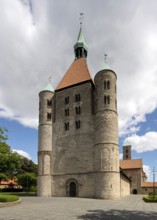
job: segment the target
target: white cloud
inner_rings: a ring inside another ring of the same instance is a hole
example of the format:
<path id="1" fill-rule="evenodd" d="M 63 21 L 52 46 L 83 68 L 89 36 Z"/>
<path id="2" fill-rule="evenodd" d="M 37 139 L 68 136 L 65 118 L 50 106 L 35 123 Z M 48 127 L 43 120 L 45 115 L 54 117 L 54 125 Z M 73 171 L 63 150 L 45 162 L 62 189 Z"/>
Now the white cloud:
<path id="1" fill-rule="evenodd" d="M 136 134 L 135 134 L 131 136 L 126 138 L 125 141 L 126 143 L 126 141 L 130 143 L 132 145 L 132 149 L 136 151 L 138 153 L 140 153 L 148 151 L 152 151 L 157 149 L 157 132 L 148 132 L 143 135 L 144 136 L 140 136 Z"/>
<path id="2" fill-rule="evenodd" d="M 119 159 L 122 160 L 123 158 L 123 153 L 120 153 L 119 155 Z"/>
<path id="3" fill-rule="evenodd" d="M 83 10 L 86 12 L 83 27 L 86 41 L 89 46 L 88 64 L 94 76 L 99 69 L 99 65 L 103 59 L 104 52 L 108 54 L 108 59 L 110 66 L 116 71 L 118 78 L 118 102 L 119 124 L 119 132 L 120 136 L 135 135 L 140 129 L 139 123 L 146 120 L 146 115 L 151 113 L 157 108 L 157 64 L 156 59 L 157 55 L 156 32 L 157 27 L 156 16 L 156 10 L 157 4 L 156 0 L 152 0 L 150 4 L 147 0 L 140 1 L 130 0 L 116 2 L 112 0 L 107 2 L 100 0 L 99 4 L 95 1 L 90 2 L 90 0 L 82 1 L 75 1 L 69 0 L 68 8 L 66 1 L 49 1 L 24 0 L 18 1 L 2 0 L 0 10 L 0 81 L 0 117 L 7 117 L 18 121 L 23 125 L 37 128 L 38 120 L 38 93 L 48 81 L 48 77 L 52 74 L 52 83 L 55 88 L 70 65 L 74 58 L 73 51 L 73 46 L 76 42 L 79 26 L 76 14 Z"/>
<path id="4" fill-rule="evenodd" d="M 153 181 L 152 176 L 152 171 L 149 165 L 143 165 L 143 169 L 146 174 L 147 178 L 148 183 L 149 182 L 152 182 Z"/>
<path id="5" fill-rule="evenodd" d="M 27 158 L 31 160 L 32 160 L 31 156 L 26 152 L 22 150 L 18 150 L 14 149 L 11 151 L 16 152 L 22 156 Z"/>

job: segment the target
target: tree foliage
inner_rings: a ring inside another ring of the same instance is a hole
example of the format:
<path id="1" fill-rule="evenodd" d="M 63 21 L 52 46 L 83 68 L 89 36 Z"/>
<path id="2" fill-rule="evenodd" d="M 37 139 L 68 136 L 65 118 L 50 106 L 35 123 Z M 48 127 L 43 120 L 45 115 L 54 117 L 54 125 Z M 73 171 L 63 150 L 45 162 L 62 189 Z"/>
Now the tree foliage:
<path id="1" fill-rule="evenodd" d="M 26 173 L 35 173 L 33 174 L 37 175 L 37 165 L 33 163 L 33 161 L 27 158 L 20 155 L 16 152 L 12 151 L 9 145 L 7 145 L 6 141 L 8 138 L 7 134 L 7 129 L 3 128 L 0 127 L 0 173 L 2 173 L 9 177 L 10 178 L 12 178 L 18 175 Z"/>
<path id="2" fill-rule="evenodd" d="M 27 190 L 33 186 L 35 187 L 37 184 L 37 179 L 34 173 L 24 173 L 26 174 L 22 174 L 18 176 L 17 175 L 18 183 L 18 184 L 22 186 L 25 190 Z"/>
<path id="3" fill-rule="evenodd" d="M 2 173 L 0 173 L 0 184 L 2 180 L 7 180 L 8 178 L 6 174 Z"/>
<path id="4" fill-rule="evenodd" d="M 7 134 L 5 134 L 9 131 L 5 128 L 1 128 L 0 126 L 0 143 L 3 142 L 5 142 L 8 138 Z"/>

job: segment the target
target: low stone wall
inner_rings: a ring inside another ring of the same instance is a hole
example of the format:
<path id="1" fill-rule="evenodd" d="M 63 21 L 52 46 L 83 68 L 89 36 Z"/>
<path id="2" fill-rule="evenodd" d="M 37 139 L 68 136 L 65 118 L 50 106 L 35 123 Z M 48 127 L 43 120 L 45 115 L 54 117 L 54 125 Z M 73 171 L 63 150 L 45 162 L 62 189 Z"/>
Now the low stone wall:
<path id="1" fill-rule="evenodd" d="M 120 186 L 121 191 L 119 192 L 121 193 L 121 197 L 123 197 L 127 195 L 130 195 L 131 183 L 130 179 L 121 171 L 120 174 L 120 184 L 121 188 Z"/>

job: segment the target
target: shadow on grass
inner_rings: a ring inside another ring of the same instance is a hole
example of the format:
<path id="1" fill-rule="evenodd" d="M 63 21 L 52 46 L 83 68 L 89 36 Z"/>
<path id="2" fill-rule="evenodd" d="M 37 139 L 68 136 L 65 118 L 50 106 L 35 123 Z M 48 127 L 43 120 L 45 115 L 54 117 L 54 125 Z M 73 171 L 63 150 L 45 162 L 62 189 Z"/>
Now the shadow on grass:
<path id="1" fill-rule="evenodd" d="M 88 213 L 85 214 L 78 217 L 78 219 L 87 220 L 149 220 L 157 220 L 157 212 L 150 212 L 148 213 L 139 211 L 135 211 L 119 210 L 111 210 L 107 211 L 101 210 L 88 210 Z"/>

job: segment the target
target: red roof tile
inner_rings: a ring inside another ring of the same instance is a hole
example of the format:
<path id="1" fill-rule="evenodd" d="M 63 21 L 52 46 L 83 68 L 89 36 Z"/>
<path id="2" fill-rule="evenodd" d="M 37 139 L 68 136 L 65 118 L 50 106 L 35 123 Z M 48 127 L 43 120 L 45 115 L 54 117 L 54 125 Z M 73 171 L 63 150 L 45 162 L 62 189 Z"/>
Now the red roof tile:
<path id="1" fill-rule="evenodd" d="M 134 159 L 132 160 L 120 160 L 120 167 L 123 169 L 133 169 L 142 168 L 142 159 Z"/>
<path id="2" fill-rule="evenodd" d="M 141 186 L 142 187 L 153 187 L 153 182 L 143 182 Z M 155 182 L 155 187 L 157 187 L 157 182 Z"/>
<path id="3" fill-rule="evenodd" d="M 88 69 L 87 63 L 85 58 L 75 59 L 74 61 L 66 73 L 57 87 L 56 90 L 59 90 L 76 84 L 90 80 L 92 81 L 92 78 Z"/>

